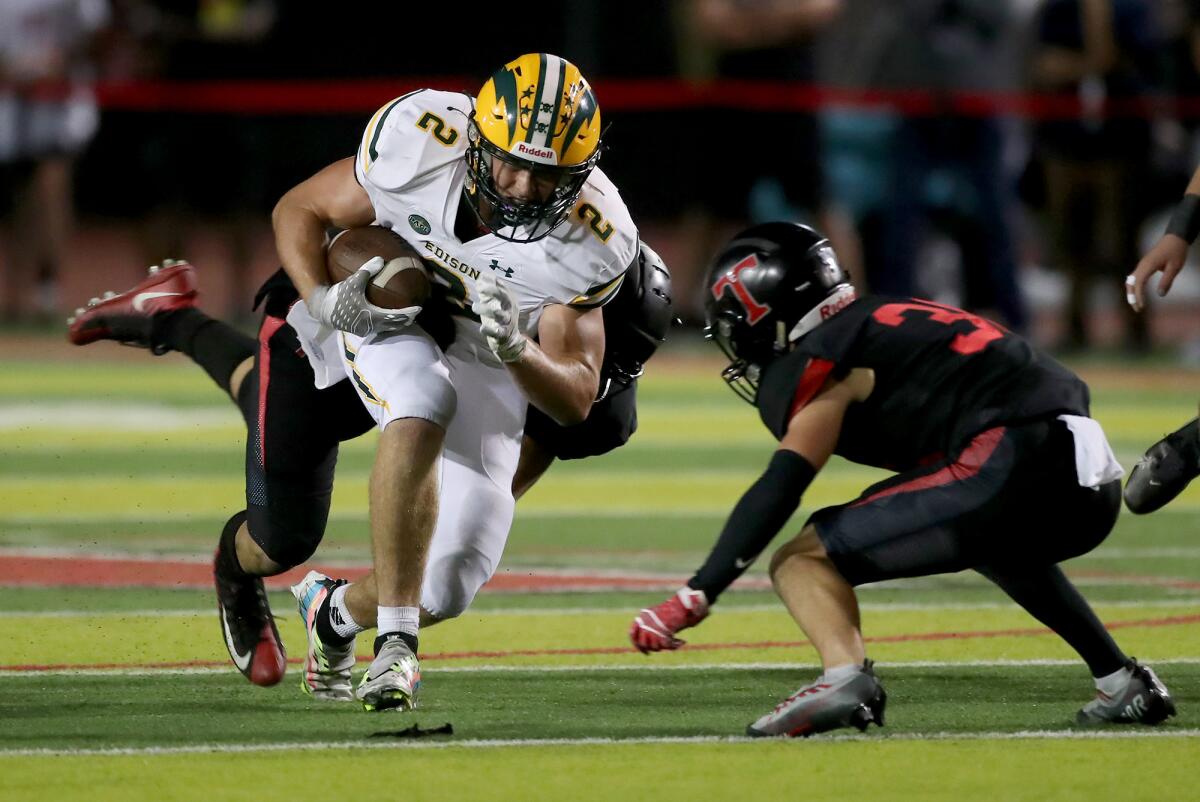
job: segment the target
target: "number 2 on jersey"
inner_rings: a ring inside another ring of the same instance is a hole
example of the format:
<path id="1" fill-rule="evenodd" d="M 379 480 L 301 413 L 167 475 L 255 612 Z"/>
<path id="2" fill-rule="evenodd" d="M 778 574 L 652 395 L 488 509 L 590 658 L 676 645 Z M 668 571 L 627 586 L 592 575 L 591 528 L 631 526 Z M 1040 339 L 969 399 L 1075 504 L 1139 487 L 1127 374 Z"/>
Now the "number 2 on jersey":
<path id="1" fill-rule="evenodd" d="M 928 321 L 948 325 L 963 321 L 969 322 L 974 328 L 970 333 L 958 333 L 950 345 L 951 350 L 959 354 L 968 355 L 982 351 L 991 342 L 1005 336 L 1005 332 L 997 325 L 985 319 L 961 310 L 927 301 L 908 302 L 887 304 L 876 309 L 872 316 L 880 324 L 895 327 L 902 325 L 907 319 L 906 312 L 926 312 Z"/>

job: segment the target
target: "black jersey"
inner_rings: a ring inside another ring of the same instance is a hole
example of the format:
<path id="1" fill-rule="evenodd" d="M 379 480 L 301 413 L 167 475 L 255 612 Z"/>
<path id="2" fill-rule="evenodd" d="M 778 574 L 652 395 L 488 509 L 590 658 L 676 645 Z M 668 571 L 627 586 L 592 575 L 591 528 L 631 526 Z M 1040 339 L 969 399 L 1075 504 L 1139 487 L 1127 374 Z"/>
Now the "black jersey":
<path id="1" fill-rule="evenodd" d="M 858 463 L 900 471 L 914 467 L 963 446 L 973 435 L 997 425 L 1017 423 L 1055 414 L 1088 415 L 1089 389 L 1079 377 L 1022 338 L 996 324 L 963 311 L 924 300 L 878 296 L 859 299 L 802 337 L 792 352 L 767 366 L 756 397 L 762 420 L 777 438 L 782 438 L 793 415 L 817 393 L 827 378 L 845 376 L 852 368 L 873 368 L 876 382 L 869 398 L 848 408 L 835 453 Z"/>

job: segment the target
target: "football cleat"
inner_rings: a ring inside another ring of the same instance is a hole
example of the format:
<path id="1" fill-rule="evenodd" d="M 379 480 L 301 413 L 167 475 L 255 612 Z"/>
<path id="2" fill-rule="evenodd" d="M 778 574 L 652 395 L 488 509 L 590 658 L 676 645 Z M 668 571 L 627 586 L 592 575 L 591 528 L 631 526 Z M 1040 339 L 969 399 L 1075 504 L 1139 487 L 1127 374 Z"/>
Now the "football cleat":
<path id="1" fill-rule="evenodd" d="M 350 701 L 355 699 L 350 675 L 355 661 L 354 652 L 355 643 L 353 638 L 346 644 L 337 646 L 323 643 L 317 631 L 316 617 L 325 600 L 338 586 L 347 584 L 345 580 L 334 580 L 316 571 L 310 571 L 301 582 L 289 588 L 298 602 L 299 611 L 307 632 L 307 651 L 301 681 L 301 690 L 317 699 L 332 701 Z"/>
<path id="2" fill-rule="evenodd" d="M 150 349 L 155 355 L 164 353 L 170 349 L 155 339 L 155 316 L 162 313 L 194 307 L 198 294 L 194 269 L 188 262 L 166 259 L 161 267 L 156 265 L 149 268 L 148 277 L 130 290 L 122 293 L 106 292 L 102 297 L 92 298 L 85 307 L 78 308 L 68 320 L 68 340 L 77 345 L 84 345 L 100 340 L 112 340 L 128 345 Z"/>
<path id="3" fill-rule="evenodd" d="M 752 737 L 769 737 L 773 736 L 804 737 L 835 729 L 853 726 L 864 732 L 871 723 L 883 727 L 886 694 L 874 672 L 872 662 L 867 660 L 861 670 L 839 680 L 827 681 L 822 677 L 798 690 L 747 728 L 747 734 Z"/>
<path id="4" fill-rule="evenodd" d="M 1155 725 L 1176 714 L 1176 706 L 1168 691 L 1153 670 L 1131 659 L 1127 667 L 1132 671 L 1132 676 L 1125 690 L 1114 698 L 1098 691 L 1096 697 L 1077 713 L 1076 723 L 1085 726 L 1094 726 L 1104 724 L 1125 724 L 1136 723 Z"/>
<path id="5" fill-rule="evenodd" d="M 224 576 L 218 571 L 214 560 L 214 579 L 217 596 L 219 616 L 224 640 L 233 663 L 246 678 L 256 685 L 271 686 L 281 681 L 286 671 L 286 654 L 271 613 L 262 578 L 235 579 Z"/>
<path id="6" fill-rule="evenodd" d="M 385 639 L 371 664 L 361 678 L 355 693 L 366 711 L 381 711 L 390 709 L 411 710 L 417 706 L 416 695 L 421 683 L 419 660 L 401 637 L 392 636 Z"/>
<path id="7" fill-rule="evenodd" d="M 1124 500 L 1130 511 L 1136 514 L 1145 514 L 1159 509 L 1179 495 L 1194 478 L 1200 474 L 1200 425 L 1196 418 L 1150 447 L 1132 469 L 1124 491 Z"/>

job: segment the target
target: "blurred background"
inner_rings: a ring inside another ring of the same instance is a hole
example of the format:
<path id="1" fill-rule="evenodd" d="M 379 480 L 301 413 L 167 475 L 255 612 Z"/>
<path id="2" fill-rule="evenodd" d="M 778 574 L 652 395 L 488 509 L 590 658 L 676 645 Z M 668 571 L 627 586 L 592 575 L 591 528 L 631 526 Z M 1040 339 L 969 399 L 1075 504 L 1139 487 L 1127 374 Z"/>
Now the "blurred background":
<path id="1" fill-rule="evenodd" d="M 289 3 L 268 0 L 1 0 L 0 25 L 0 338 L 28 343 L 30 336 L 55 333 L 70 310 L 105 289 L 124 289 L 162 257 L 187 257 L 200 268 L 204 305 L 213 313 L 249 324 L 256 284 L 277 267 L 268 214 L 282 192 L 328 163 L 353 153 L 370 113 L 396 95 L 423 86 L 475 92 L 492 70 L 524 51 L 552 51 L 573 60 L 594 85 L 608 129 L 602 168 L 616 181 L 643 234 L 673 268 L 681 319 L 694 328 L 700 319 L 700 286 L 710 253 L 746 222 L 788 217 L 823 227 L 858 280 L 872 291 L 930 297 L 988 315 L 1060 352 L 1148 353 L 1200 363 L 1200 279 L 1186 270 L 1173 293 L 1140 318 L 1127 313 L 1121 279 L 1156 238 L 1200 158 L 1200 2 L 1175 0 L 565 0 L 532 8 L 476 4 Z"/>

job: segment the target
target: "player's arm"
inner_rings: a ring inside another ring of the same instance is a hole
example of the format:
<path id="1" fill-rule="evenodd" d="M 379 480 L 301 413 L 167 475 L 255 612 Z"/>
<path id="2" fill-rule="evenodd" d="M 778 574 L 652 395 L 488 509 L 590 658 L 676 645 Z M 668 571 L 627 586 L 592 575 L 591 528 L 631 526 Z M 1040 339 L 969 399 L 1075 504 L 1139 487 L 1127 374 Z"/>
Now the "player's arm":
<path id="1" fill-rule="evenodd" d="M 367 300 L 366 289 L 371 278 L 385 267 L 382 257 L 370 259 L 354 275 L 330 286 L 325 261 L 325 238 L 328 227 L 351 228 L 371 224 L 375 219 L 375 211 L 367 193 L 357 181 L 353 158 L 347 158 L 332 164 L 287 192 L 276 205 L 272 217 L 277 248 L 283 267 L 304 300 L 311 315 L 328 326 L 362 336 L 381 331 L 400 329 L 410 324 L 421 310 L 416 306 L 395 310 L 378 307 Z"/>
<path id="2" fill-rule="evenodd" d="M 680 630 L 696 625 L 707 616 L 709 607 L 727 587 L 743 573 L 761 553 L 795 512 L 806 489 L 834 452 L 846 411 L 851 404 L 866 399 L 873 387 L 873 373 L 866 369 L 854 369 L 845 379 L 828 382 L 811 401 L 795 413 L 766 470 L 736 504 L 706 561 L 693 577 L 671 598 L 654 608 L 644 609 L 634 621 L 630 633 L 634 645 L 645 653 L 679 648 L 685 643 L 675 636 Z"/>
<path id="3" fill-rule="evenodd" d="M 543 311 L 538 327 L 538 341 L 534 342 L 519 332 L 517 302 L 510 290 L 489 276 L 484 276 L 478 284 L 480 298 L 473 307 L 481 319 L 481 328 L 493 350 L 505 363 L 529 401 L 561 425 L 570 426 L 585 420 L 598 390 L 600 372 L 604 351 L 604 331 L 602 307 L 579 309 L 563 304 L 550 305 Z"/>
<path id="4" fill-rule="evenodd" d="M 284 269 L 302 297 L 308 301 L 315 287 L 328 284 L 325 262 L 326 231 L 331 227 L 348 228 L 372 224 L 375 219 L 375 212 L 367 193 L 355 178 L 354 158 L 347 158 L 333 163 L 291 189 L 279 200 L 272 213 L 276 247 Z"/>
<path id="5" fill-rule="evenodd" d="M 1162 237 L 1140 260 L 1131 274 L 1126 277 L 1126 288 L 1127 302 L 1138 312 L 1145 308 L 1145 287 L 1148 280 L 1154 273 L 1163 272 L 1158 284 L 1158 294 L 1163 297 L 1168 293 L 1176 277 L 1185 264 L 1189 247 L 1200 232 L 1200 169 L 1196 170 L 1186 189 L 1184 197 L 1177 206 Z"/>

